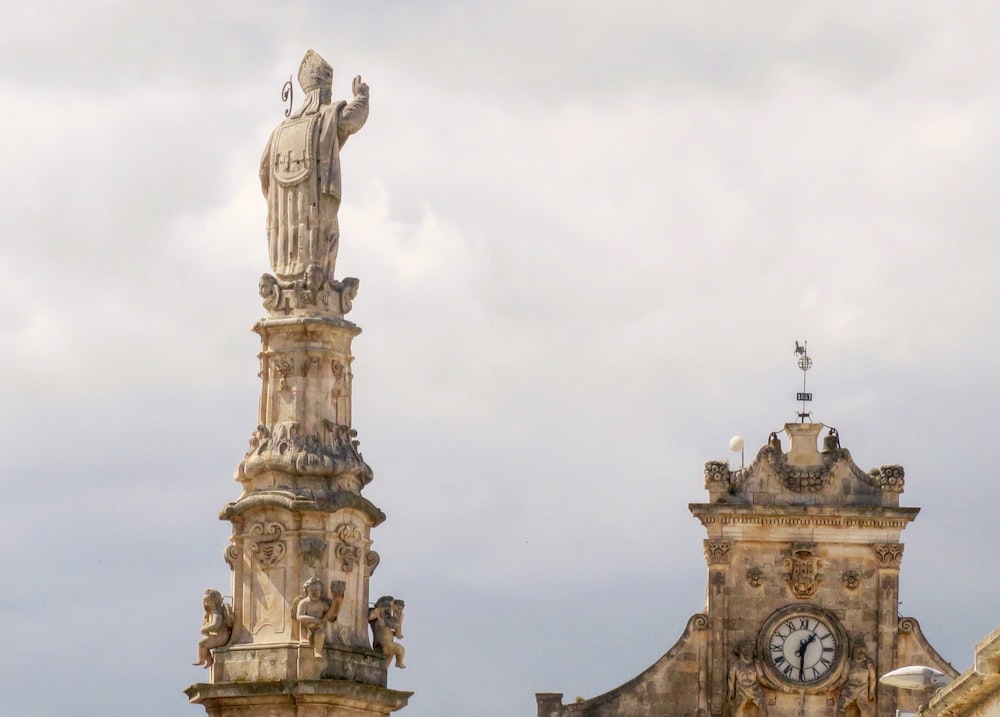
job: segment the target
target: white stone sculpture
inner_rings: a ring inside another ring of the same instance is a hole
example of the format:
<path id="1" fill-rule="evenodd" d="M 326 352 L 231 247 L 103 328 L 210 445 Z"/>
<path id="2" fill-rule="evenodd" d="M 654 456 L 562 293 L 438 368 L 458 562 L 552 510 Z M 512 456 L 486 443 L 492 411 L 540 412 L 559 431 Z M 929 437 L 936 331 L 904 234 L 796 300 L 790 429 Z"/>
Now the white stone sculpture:
<path id="1" fill-rule="evenodd" d="M 405 603 L 390 596 L 382 596 L 376 601 L 375 606 L 369 611 L 369 623 L 371 627 L 373 647 L 377 650 L 381 650 L 385 657 L 385 665 L 387 669 L 395 659 L 396 668 L 405 669 L 403 662 L 405 654 L 405 648 L 394 640 L 402 637 L 403 610 Z"/>
<path id="2" fill-rule="evenodd" d="M 324 597 L 322 593 L 322 583 L 318 578 L 312 577 L 303 584 L 303 595 L 297 599 L 293 605 L 294 617 L 300 626 L 302 641 L 311 643 L 315 657 L 324 657 L 323 649 L 326 639 L 326 622 L 335 622 L 344 599 L 345 582 L 336 580 L 331 585 L 332 599 Z"/>
<path id="3" fill-rule="evenodd" d="M 353 101 L 332 103 L 333 68 L 314 51 L 309 49 L 299 66 L 298 80 L 305 94 L 304 104 L 287 117 L 272 133 L 261 159 L 260 170 L 261 187 L 268 204 L 267 225 L 270 263 L 279 281 L 301 278 L 311 264 L 318 264 L 326 278 L 333 279 L 339 240 L 338 212 L 341 200 L 340 150 L 350 135 L 361 129 L 368 116 L 369 87 L 358 76 L 353 79 Z"/>
<path id="4" fill-rule="evenodd" d="M 207 589 L 204 594 L 203 599 L 204 614 L 201 632 L 204 636 L 198 643 L 198 661 L 193 665 L 202 665 L 207 669 L 215 663 L 211 650 L 227 645 L 230 639 L 234 620 L 230 607 L 226 605 L 220 592 L 213 589 Z"/>

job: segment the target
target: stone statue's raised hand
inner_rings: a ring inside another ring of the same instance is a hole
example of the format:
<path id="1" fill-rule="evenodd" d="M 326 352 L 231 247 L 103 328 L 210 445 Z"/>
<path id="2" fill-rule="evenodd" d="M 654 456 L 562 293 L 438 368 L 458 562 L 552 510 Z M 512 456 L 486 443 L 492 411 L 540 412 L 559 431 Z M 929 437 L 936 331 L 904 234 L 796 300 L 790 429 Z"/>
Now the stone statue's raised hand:
<path id="1" fill-rule="evenodd" d="M 356 76 L 353 80 L 352 87 L 353 93 L 355 97 L 362 96 L 369 96 L 369 88 L 367 84 L 362 81 L 361 76 Z"/>

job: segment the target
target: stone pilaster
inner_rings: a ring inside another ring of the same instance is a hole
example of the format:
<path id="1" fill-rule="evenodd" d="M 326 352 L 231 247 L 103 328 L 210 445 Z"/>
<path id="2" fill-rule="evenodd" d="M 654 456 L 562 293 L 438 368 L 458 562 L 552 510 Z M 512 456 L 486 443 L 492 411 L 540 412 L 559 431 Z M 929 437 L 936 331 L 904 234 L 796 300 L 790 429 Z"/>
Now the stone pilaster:
<path id="1" fill-rule="evenodd" d="M 878 632 L 878 651 L 876 661 L 876 673 L 882 675 L 900 666 L 895 663 L 898 650 L 898 628 L 899 570 L 903 552 L 903 543 L 884 543 L 872 545 L 878 562 L 878 602 L 877 606 Z M 896 714 L 897 704 L 897 689 L 880 683 L 877 689 L 877 717 L 892 717 Z"/>
<path id="2" fill-rule="evenodd" d="M 707 613 L 710 621 L 709 627 L 711 635 L 708 659 L 709 665 L 709 697 L 708 704 L 711 715 L 718 717 L 723 714 L 727 696 L 726 686 L 729 649 L 725 636 L 725 617 L 727 613 L 727 577 L 731 559 L 732 543 L 729 539 L 712 538 L 704 540 L 704 552 L 708 567 Z"/>

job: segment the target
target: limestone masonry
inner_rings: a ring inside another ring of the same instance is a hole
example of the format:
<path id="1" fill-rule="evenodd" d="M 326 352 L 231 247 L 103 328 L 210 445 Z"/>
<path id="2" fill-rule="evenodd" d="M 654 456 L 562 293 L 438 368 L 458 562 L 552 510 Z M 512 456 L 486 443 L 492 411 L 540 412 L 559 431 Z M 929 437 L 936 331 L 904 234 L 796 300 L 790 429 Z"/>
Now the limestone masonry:
<path id="1" fill-rule="evenodd" d="M 823 423 L 786 423 L 787 451 L 775 432 L 750 465 L 733 471 L 726 462 L 707 462 L 704 475 L 709 501 L 688 506 L 707 531 L 704 548 L 708 571 L 705 612 L 691 616 L 679 640 L 654 664 L 632 680 L 598 697 L 563 706 L 561 693 L 537 694 L 538 717 L 671 717 L 848 715 L 862 717 L 893 717 L 896 710 L 914 711 L 923 696 L 878 684 L 877 676 L 903 665 L 927 665 L 954 676 L 958 673 L 927 643 L 915 619 L 897 614 L 902 531 L 916 516 L 919 509 L 898 506 L 905 480 L 902 466 L 888 465 L 866 472 L 858 468 L 832 428 L 817 448 Z"/>
<path id="2" fill-rule="evenodd" d="M 272 271 L 260 278 L 259 290 L 267 315 L 253 327 L 261 339 L 259 412 L 248 450 L 235 471 L 243 492 L 219 516 L 232 523 L 232 535 L 224 556 L 232 572 L 231 606 L 215 588 L 205 591 L 203 625 L 197 663 L 208 668 L 209 681 L 187 687 L 186 695 L 213 717 L 340 717 L 385 715 L 406 705 L 410 694 L 386 688 L 388 665 L 404 668 L 403 601 L 387 594 L 371 603 L 370 580 L 381 559 L 372 548 L 371 530 L 386 519 L 382 511 L 361 494 L 374 475 L 362 456 L 351 421 L 352 341 L 362 330 L 345 318 L 357 294 L 359 280 L 334 278 L 340 236 L 337 218 L 341 195 L 339 152 L 350 135 L 362 128 L 368 116 L 369 88 L 358 76 L 352 83 L 353 101 L 331 102 L 333 68 L 312 50 L 302 60 L 298 78 L 306 99 L 277 126 L 266 144 L 259 175 L 268 210 L 267 239 Z"/>

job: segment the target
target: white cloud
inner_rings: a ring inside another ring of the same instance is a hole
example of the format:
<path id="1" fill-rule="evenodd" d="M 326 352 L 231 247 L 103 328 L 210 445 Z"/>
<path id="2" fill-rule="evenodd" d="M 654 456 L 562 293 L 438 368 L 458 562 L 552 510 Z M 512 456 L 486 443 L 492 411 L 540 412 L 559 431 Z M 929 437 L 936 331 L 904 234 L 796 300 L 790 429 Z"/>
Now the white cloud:
<path id="1" fill-rule="evenodd" d="M 531 3 L 201 3 L 197 8 L 153 2 L 16 10 L 0 32 L 2 136 L 0 279 L 5 406 L 0 427 L 11 445 L 3 536 L 16 548 L 8 592 L 0 609 L 29 636 L 71 581 L 81 609 L 55 628 L 93 651 L 93 666 L 64 665 L 61 674 L 79 674 L 73 705 L 38 691 L 37 677 L 75 654 L 32 649 L 0 665 L 19 688 L 5 705 L 23 715 L 128 710 L 138 691 L 106 692 L 122 653 L 149 655 L 129 676 L 158 697 L 150 715 L 177 713 L 182 686 L 202 676 L 183 664 L 197 636 L 199 591 L 229 579 L 219 555 L 228 527 L 213 516 L 239 489 L 229 479 L 256 419 L 257 278 L 267 267 L 257 163 L 268 132 L 281 118 L 280 86 L 310 45 L 335 64 L 338 97 L 358 72 L 372 85 L 372 119 L 345 149 L 340 274 L 362 279 L 352 318 L 365 330 L 355 341 L 355 422 L 377 479 L 366 491 L 390 516 L 374 535 L 383 559 L 373 590 L 398 593 L 408 600 L 410 668 L 390 685 L 419 692 L 407 714 L 461 714 L 489 689 L 495 714 L 532 713 L 535 690 L 593 694 L 636 674 L 670 645 L 704 597 L 699 528 L 684 504 L 702 499 L 701 464 L 730 456 L 725 442 L 739 431 L 753 447 L 792 416 L 800 379 L 790 354 L 793 340 L 810 341 L 817 419 L 837 425 L 860 465 L 902 461 L 909 481 L 903 501 L 926 506 L 908 536 L 905 603 L 944 654 L 960 666 L 992 623 L 975 595 L 990 593 L 996 579 L 942 553 L 989 542 L 991 408 L 997 397 L 996 175 L 995 11 L 988 5 L 941 9 L 900 4 L 820 3 L 801 8 L 640 2 L 563 4 Z M 667 604 L 654 625 L 624 625 L 615 617 L 627 599 Z M 122 632 L 117 609 L 136 600 L 156 612 L 155 628 Z M 954 604 L 971 606 L 960 625 L 946 617 Z"/>

